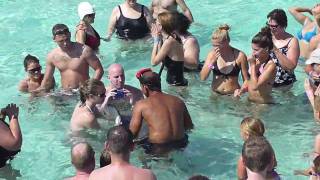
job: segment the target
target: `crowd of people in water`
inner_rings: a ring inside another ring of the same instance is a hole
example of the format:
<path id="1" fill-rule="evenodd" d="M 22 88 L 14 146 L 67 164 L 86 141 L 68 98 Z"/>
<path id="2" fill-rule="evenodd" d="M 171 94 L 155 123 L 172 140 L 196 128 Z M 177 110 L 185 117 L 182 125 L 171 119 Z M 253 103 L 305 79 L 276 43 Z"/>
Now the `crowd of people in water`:
<path id="1" fill-rule="evenodd" d="M 190 86 L 183 73 L 199 73 L 200 80 L 206 80 L 212 71 L 213 76 L 211 86 L 212 92 L 222 95 L 229 95 L 240 98 L 248 92 L 248 101 L 259 104 L 271 104 L 275 102 L 272 96 L 272 89 L 287 90 L 297 81 L 294 71 L 297 66 L 299 57 L 306 59 L 304 87 L 313 110 L 315 119 L 320 121 L 320 3 L 311 8 L 293 7 L 289 9 L 290 14 L 303 26 L 296 36 L 286 32 L 288 22 L 286 12 L 282 9 L 274 9 L 266 15 L 266 25 L 254 35 L 251 41 L 252 53 L 247 54 L 231 45 L 230 26 L 224 23 L 213 30 L 211 39 L 212 47 L 203 63 L 199 61 L 200 47 L 197 38 L 188 31 L 194 20 L 191 11 L 183 0 L 153 0 L 150 8 L 138 3 L 134 0 L 125 0 L 113 9 L 110 16 L 106 38 L 101 37 L 92 25 L 95 18 L 95 10 L 89 2 L 81 2 L 78 6 L 79 23 L 75 28 L 75 42 L 71 41 L 71 34 L 66 24 L 55 24 L 52 29 L 53 41 L 58 45 L 47 56 L 45 72 L 43 73 L 38 57 L 28 54 L 24 60 L 24 68 L 28 76 L 19 83 L 18 89 L 23 92 L 30 93 L 34 96 L 43 96 L 57 87 L 53 72 L 58 69 L 61 76 L 61 90 L 66 94 L 80 96 L 80 102 L 76 104 L 70 122 L 70 129 L 74 135 L 86 129 L 98 129 L 102 126 L 97 119 L 100 118 L 114 121 L 115 126 L 108 130 L 105 144 L 100 156 L 100 169 L 95 169 L 95 152 L 88 142 L 77 142 L 71 149 L 71 162 L 76 170 L 75 176 L 69 179 L 126 179 L 139 180 L 157 179 L 152 170 L 139 168 L 130 164 L 130 152 L 134 150 L 134 144 L 143 148 L 145 153 L 155 156 L 165 156 L 173 150 L 183 150 L 188 144 L 188 134 L 194 127 L 191 117 L 183 100 L 161 91 L 161 73 L 165 71 L 167 84 L 174 86 Z M 264 135 L 265 130 L 263 121 L 254 117 L 244 117 L 239 128 L 244 142 L 237 168 L 238 179 L 281 179 L 275 169 L 277 165 L 276 153 Z M 106 86 L 101 80 L 105 72 L 97 55 L 101 41 L 109 42 L 115 32 L 118 39 L 125 41 L 144 40 L 153 39 L 150 61 L 151 66 L 161 65 L 160 72 L 155 72 L 150 68 L 137 67 L 136 77 L 140 85 L 140 89 L 125 83 L 125 73 L 121 64 L 111 64 L 107 69 L 108 85 Z M 1 110 L 0 133 L 2 137 L 0 141 L 0 166 L 2 167 L 21 150 L 22 136 L 18 120 L 19 108 L 14 104 L 10 104 Z M 315 137 L 314 165 L 306 170 L 297 170 L 294 174 L 310 176 L 310 179 L 320 179 L 320 135 Z M 196 174 L 189 179 L 197 180 L 210 178 Z M 90 67 L 95 72 L 91 76 L 89 73 Z M 9 117 L 9 124 L 4 120 Z"/>

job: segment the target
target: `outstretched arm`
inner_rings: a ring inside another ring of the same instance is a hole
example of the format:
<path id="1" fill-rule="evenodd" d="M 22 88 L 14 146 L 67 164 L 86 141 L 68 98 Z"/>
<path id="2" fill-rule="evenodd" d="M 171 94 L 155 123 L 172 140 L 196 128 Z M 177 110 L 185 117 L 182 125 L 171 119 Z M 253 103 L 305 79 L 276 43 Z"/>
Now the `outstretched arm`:
<path id="1" fill-rule="evenodd" d="M 43 89 L 47 91 L 53 88 L 54 86 L 53 81 L 52 81 L 55 68 L 54 64 L 52 63 L 53 59 L 50 54 L 49 54 L 47 58 L 46 64 L 46 68 L 43 80 L 42 79 L 41 86 L 36 90 L 43 90 Z"/>
<path id="2" fill-rule="evenodd" d="M 190 9 L 189 9 L 184 1 L 185 0 L 176 0 L 176 2 L 181 9 L 183 13 L 190 21 L 191 22 L 195 21 L 194 20 L 191 12 Z"/>

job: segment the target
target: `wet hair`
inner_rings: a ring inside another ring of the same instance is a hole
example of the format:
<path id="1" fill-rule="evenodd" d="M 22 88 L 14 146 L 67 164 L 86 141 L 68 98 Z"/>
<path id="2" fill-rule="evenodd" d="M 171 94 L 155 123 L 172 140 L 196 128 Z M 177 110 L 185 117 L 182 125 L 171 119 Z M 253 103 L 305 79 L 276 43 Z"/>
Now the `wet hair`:
<path id="1" fill-rule="evenodd" d="M 267 18 L 269 18 L 276 21 L 278 24 L 279 25 L 282 27 L 286 28 L 287 26 L 287 17 L 285 11 L 282 9 L 275 9 L 271 11 L 267 16 Z"/>
<path id="2" fill-rule="evenodd" d="M 32 55 L 28 54 L 24 59 L 24 67 L 26 72 L 27 70 L 28 65 L 32 63 L 36 63 L 39 64 L 39 59 L 36 57 Z"/>
<path id="3" fill-rule="evenodd" d="M 97 93 L 97 87 L 101 86 L 104 87 L 104 85 L 102 81 L 94 79 L 88 79 L 90 80 L 86 80 L 85 82 L 80 84 L 79 93 L 80 91 L 80 101 L 83 103 L 85 103 L 86 99 L 90 96 L 88 95 L 97 95 L 98 91 Z"/>
<path id="4" fill-rule="evenodd" d="M 191 177 L 187 180 L 209 180 L 209 178 L 205 176 L 199 175 L 195 175 Z"/>
<path id="5" fill-rule="evenodd" d="M 274 153 L 272 148 L 270 144 L 265 137 L 261 136 L 252 136 L 243 144 L 242 153 L 242 155 L 245 166 L 254 172 L 260 172 L 266 169 L 272 162 L 274 158 Z"/>
<path id="6" fill-rule="evenodd" d="M 112 153 L 117 154 L 124 154 L 129 153 L 130 149 L 133 145 L 133 135 L 130 130 L 121 125 L 119 126 L 112 127 L 111 130 L 110 128 L 107 134 L 107 150 Z"/>
<path id="7" fill-rule="evenodd" d="M 314 168 L 315 173 L 320 173 L 320 155 L 319 155 L 313 160 Z"/>
<path id="8" fill-rule="evenodd" d="M 100 168 L 111 164 L 111 157 L 109 152 L 105 149 L 101 152 L 100 159 Z"/>
<path id="9" fill-rule="evenodd" d="M 264 48 L 268 48 L 269 51 L 273 49 L 273 45 L 272 36 L 270 28 L 266 27 L 263 27 L 260 32 L 259 32 L 252 38 L 252 42 L 253 44 L 257 44 L 259 47 Z"/>
<path id="10" fill-rule="evenodd" d="M 247 117 L 243 119 L 240 125 L 241 130 L 249 135 L 249 137 L 254 136 L 263 136 L 265 131 L 264 125 L 263 123 L 260 119 L 252 117 Z"/>
<path id="11" fill-rule="evenodd" d="M 75 167 L 76 169 L 80 170 L 84 170 L 88 168 L 88 166 L 93 165 L 94 165 L 95 158 L 94 156 L 94 152 L 93 148 L 87 143 L 83 142 L 74 145 L 71 150 L 71 159 L 72 163 Z M 75 152 L 74 153 L 74 148 L 77 148 L 75 147 L 81 145 L 82 145 L 85 147 L 79 151 Z"/>
<path id="12" fill-rule="evenodd" d="M 230 41 L 229 33 L 228 33 L 230 29 L 230 26 L 227 24 L 222 24 L 224 25 L 220 25 L 212 34 L 212 39 L 217 39 L 215 40 L 223 41 L 225 40 Z"/>
<path id="13" fill-rule="evenodd" d="M 161 80 L 160 76 L 156 73 L 151 71 L 150 71 L 143 73 L 143 75 L 139 78 L 139 82 L 143 85 L 147 86 L 150 90 L 155 91 L 161 91 Z"/>
<path id="14" fill-rule="evenodd" d="M 61 34 L 65 34 L 70 33 L 69 29 L 68 28 L 65 24 L 57 24 L 53 26 L 52 31 L 53 36 L 55 36 Z"/>

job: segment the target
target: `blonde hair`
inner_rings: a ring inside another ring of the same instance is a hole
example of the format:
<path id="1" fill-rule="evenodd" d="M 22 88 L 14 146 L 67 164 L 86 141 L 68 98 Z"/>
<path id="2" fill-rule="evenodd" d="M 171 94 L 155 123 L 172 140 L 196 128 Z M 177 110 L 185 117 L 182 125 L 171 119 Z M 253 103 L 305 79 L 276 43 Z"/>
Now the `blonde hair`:
<path id="1" fill-rule="evenodd" d="M 227 24 L 222 24 L 224 25 L 220 25 L 212 34 L 212 39 L 216 39 L 222 41 L 223 41 L 225 40 L 230 41 L 229 33 L 228 33 L 230 29 L 230 26 Z"/>
<path id="2" fill-rule="evenodd" d="M 252 117 L 247 117 L 243 119 L 240 125 L 240 128 L 242 131 L 247 133 L 249 137 L 254 136 L 263 136 L 265 131 L 264 125 L 262 121 L 260 119 Z"/>

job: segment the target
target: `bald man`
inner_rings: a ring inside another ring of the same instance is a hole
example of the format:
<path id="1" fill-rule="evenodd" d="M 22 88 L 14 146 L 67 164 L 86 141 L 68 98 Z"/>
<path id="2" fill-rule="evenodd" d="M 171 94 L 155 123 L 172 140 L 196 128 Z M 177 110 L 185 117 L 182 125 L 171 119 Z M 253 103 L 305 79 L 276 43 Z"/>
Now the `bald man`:
<path id="1" fill-rule="evenodd" d="M 94 170 L 95 166 L 95 159 L 94 154 L 95 154 L 91 146 L 87 143 L 78 143 L 72 147 L 71 154 L 71 159 L 72 163 L 76 169 L 76 175 L 72 177 L 67 179 L 68 180 L 88 180 L 89 178 L 90 173 Z"/>
<path id="2" fill-rule="evenodd" d="M 177 6 L 179 6 L 182 11 L 183 14 L 192 22 L 194 21 L 193 18 L 192 14 L 190 10 L 187 6 L 184 0 L 152 0 L 151 9 L 150 7 L 150 12 L 155 20 L 159 16 L 157 15 L 163 12 L 172 12 L 177 11 Z"/>
<path id="3" fill-rule="evenodd" d="M 143 99 L 143 95 L 141 91 L 139 89 L 132 86 L 128 85 L 125 84 L 125 75 L 123 67 L 119 64 L 113 64 L 109 66 L 108 71 L 108 78 L 110 83 L 109 84 L 106 88 L 106 97 L 104 103 L 99 107 L 100 111 L 103 111 L 104 109 L 108 109 L 110 106 L 115 108 L 120 116 L 121 122 L 116 122 L 116 124 L 122 124 L 128 127 L 131 118 L 132 112 L 132 108 L 133 106 L 138 100 Z"/>

